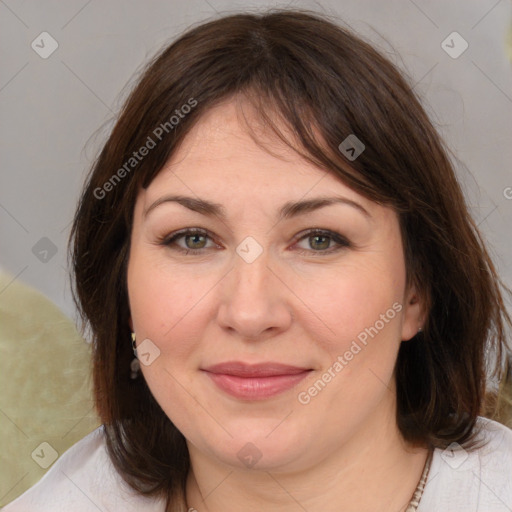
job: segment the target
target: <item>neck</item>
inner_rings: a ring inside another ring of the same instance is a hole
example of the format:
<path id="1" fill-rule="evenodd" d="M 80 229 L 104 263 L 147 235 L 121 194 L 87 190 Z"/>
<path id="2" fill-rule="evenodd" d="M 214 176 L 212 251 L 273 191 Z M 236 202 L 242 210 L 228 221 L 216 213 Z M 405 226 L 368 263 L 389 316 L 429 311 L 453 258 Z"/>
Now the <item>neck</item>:
<path id="1" fill-rule="evenodd" d="M 356 431 L 352 437 L 341 445 L 335 447 L 315 464 L 297 471 L 249 470 L 223 464 L 217 459 L 197 450 L 192 444 L 188 443 L 191 462 L 191 470 L 188 476 L 186 493 L 188 506 L 195 508 L 199 512 L 237 512 L 241 510 L 256 512 L 263 510 L 274 512 L 295 512 L 299 510 L 342 510 L 346 512 L 366 512 L 381 510 L 405 511 L 420 479 L 428 454 L 427 447 L 412 447 L 405 443 L 396 425 L 395 408 L 387 406 L 383 413 L 379 411 Z"/>

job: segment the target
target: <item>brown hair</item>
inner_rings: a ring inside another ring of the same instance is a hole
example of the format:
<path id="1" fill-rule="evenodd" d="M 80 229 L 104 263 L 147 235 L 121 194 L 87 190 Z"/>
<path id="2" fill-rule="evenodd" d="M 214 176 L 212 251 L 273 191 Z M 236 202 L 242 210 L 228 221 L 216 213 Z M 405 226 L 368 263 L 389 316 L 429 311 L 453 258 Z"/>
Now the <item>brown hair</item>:
<path id="1" fill-rule="evenodd" d="M 348 186 L 369 199 L 394 208 L 399 217 L 404 246 L 408 284 L 414 283 L 425 301 L 428 314 L 423 331 L 401 346 L 396 364 L 397 424 L 406 441 L 444 448 L 454 441 L 468 446 L 474 437 L 476 417 L 484 412 L 493 415 L 485 401 L 487 364 L 496 378 L 504 380 L 504 353 L 508 356 L 505 324 L 512 325 L 500 292 L 501 282 L 467 206 L 445 147 L 405 77 L 369 43 L 318 14 L 307 11 L 272 10 L 262 14 L 235 14 L 193 27 L 151 61 L 124 106 L 118 120 L 91 171 L 76 212 L 70 240 L 75 281 L 74 297 L 83 320 L 93 332 L 95 401 L 105 428 L 107 446 L 111 459 L 125 480 L 141 493 L 168 496 L 168 506 L 185 508 L 184 493 L 189 461 L 185 439 L 157 404 L 143 378 L 129 379 L 131 352 L 126 272 L 134 204 L 140 187 L 147 187 L 203 113 L 214 106 L 237 95 L 252 103 L 269 128 L 312 163 L 337 174 Z M 349 161 L 337 146 L 352 133 L 366 145 L 358 159 Z M 132 162 L 133 153 L 156 137 L 156 127 L 161 138 L 143 159 Z M 184 104 L 195 105 L 171 128 L 169 121 Z M 288 140 L 277 128 L 273 114 L 290 129 L 295 141 Z M 486 349 L 497 355 L 494 361 L 487 361 Z"/>

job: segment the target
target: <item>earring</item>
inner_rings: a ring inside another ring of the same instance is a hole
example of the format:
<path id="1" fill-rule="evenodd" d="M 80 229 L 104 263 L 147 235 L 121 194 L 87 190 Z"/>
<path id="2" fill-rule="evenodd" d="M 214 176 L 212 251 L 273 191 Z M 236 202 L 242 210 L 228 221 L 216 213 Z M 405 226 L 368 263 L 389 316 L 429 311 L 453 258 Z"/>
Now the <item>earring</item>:
<path id="1" fill-rule="evenodd" d="M 140 365 L 139 361 L 137 357 L 136 338 L 136 336 L 134 332 L 133 331 L 131 334 L 132 343 L 132 347 L 135 357 L 131 362 L 130 365 L 130 371 L 131 369 L 130 378 L 135 380 L 138 376 L 140 369 Z"/>
<path id="2" fill-rule="evenodd" d="M 418 333 L 423 331 L 423 328 L 421 327 L 418 328 Z"/>

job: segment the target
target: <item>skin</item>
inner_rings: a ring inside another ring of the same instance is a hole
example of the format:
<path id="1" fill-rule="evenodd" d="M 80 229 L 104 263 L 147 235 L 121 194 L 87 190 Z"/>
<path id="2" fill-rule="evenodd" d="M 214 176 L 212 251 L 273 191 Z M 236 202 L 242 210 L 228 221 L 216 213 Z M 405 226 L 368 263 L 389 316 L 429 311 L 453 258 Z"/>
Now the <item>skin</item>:
<path id="1" fill-rule="evenodd" d="M 192 464 L 187 483 L 187 504 L 200 512 L 329 510 L 358 511 L 404 511 L 418 482 L 427 456 L 427 448 L 407 446 L 396 427 L 396 396 L 393 373 L 399 345 L 414 336 L 423 322 L 422 302 L 414 288 L 406 289 L 404 256 L 397 215 L 391 209 L 372 202 L 345 186 L 338 177 L 307 162 L 260 125 L 248 104 L 232 99 L 206 113 L 146 190 L 141 190 L 136 200 L 127 277 L 132 327 L 139 343 L 148 337 L 161 353 L 149 366 L 141 365 L 144 378 L 162 409 L 186 438 Z M 272 361 L 313 369 L 306 378 L 291 390 L 261 401 L 241 400 L 227 395 L 215 386 L 201 368 L 231 359 L 250 363 Z M 308 404 L 298 402 L 298 393 L 311 387 L 351 345 L 359 333 L 376 322 L 397 302 L 403 309 L 379 331 Z M 277 211 L 286 202 L 325 196 L 342 196 L 360 204 L 370 216 L 347 204 L 335 204 L 278 222 Z M 226 220 L 194 212 L 176 202 L 163 202 L 144 215 L 149 206 L 168 193 L 206 199 L 224 205 Z M 327 229 L 346 237 L 351 245 L 330 253 L 326 252 L 338 244 L 331 238 L 317 240 L 301 233 L 311 228 Z M 249 264 L 235 250 L 247 236 L 253 237 L 264 251 Z M 211 238 L 182 237 L 168 246 L 158 241 L 184 228 L 201 228 L 211 233 Z M 255 466 L 247 467 L 236 455 L 248 442 L 257 447 L 261 457 Z M 247 131 L 246 120 L 266 147 L 256 144 Z M 198 248 L 199 254 L 182 254 L 177 248 Z"/>

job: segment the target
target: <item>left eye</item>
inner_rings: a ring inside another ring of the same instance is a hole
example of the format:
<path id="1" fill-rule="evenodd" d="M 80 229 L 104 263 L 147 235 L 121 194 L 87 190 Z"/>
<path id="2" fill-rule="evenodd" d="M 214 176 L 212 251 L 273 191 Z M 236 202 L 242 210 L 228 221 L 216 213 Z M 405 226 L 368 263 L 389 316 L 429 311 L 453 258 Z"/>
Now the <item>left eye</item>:
<path id="1" fill-rule="evenodd" d="M 306 251 L 298 251 L 301 252 L 307 252 L 311 254 L 320 253 L 319 255 L 334 252 L 346 247 L 350 246 L 349 242 L 344 237 L 337 233 L 326 230 L 320 230 L 316 229 L 308 232 L 299 239 L 299 241 L 306 240 L 312 249 L 306 249 Z M 331 246 L 331 242 L 335 242 L 335 247 Z"/>

